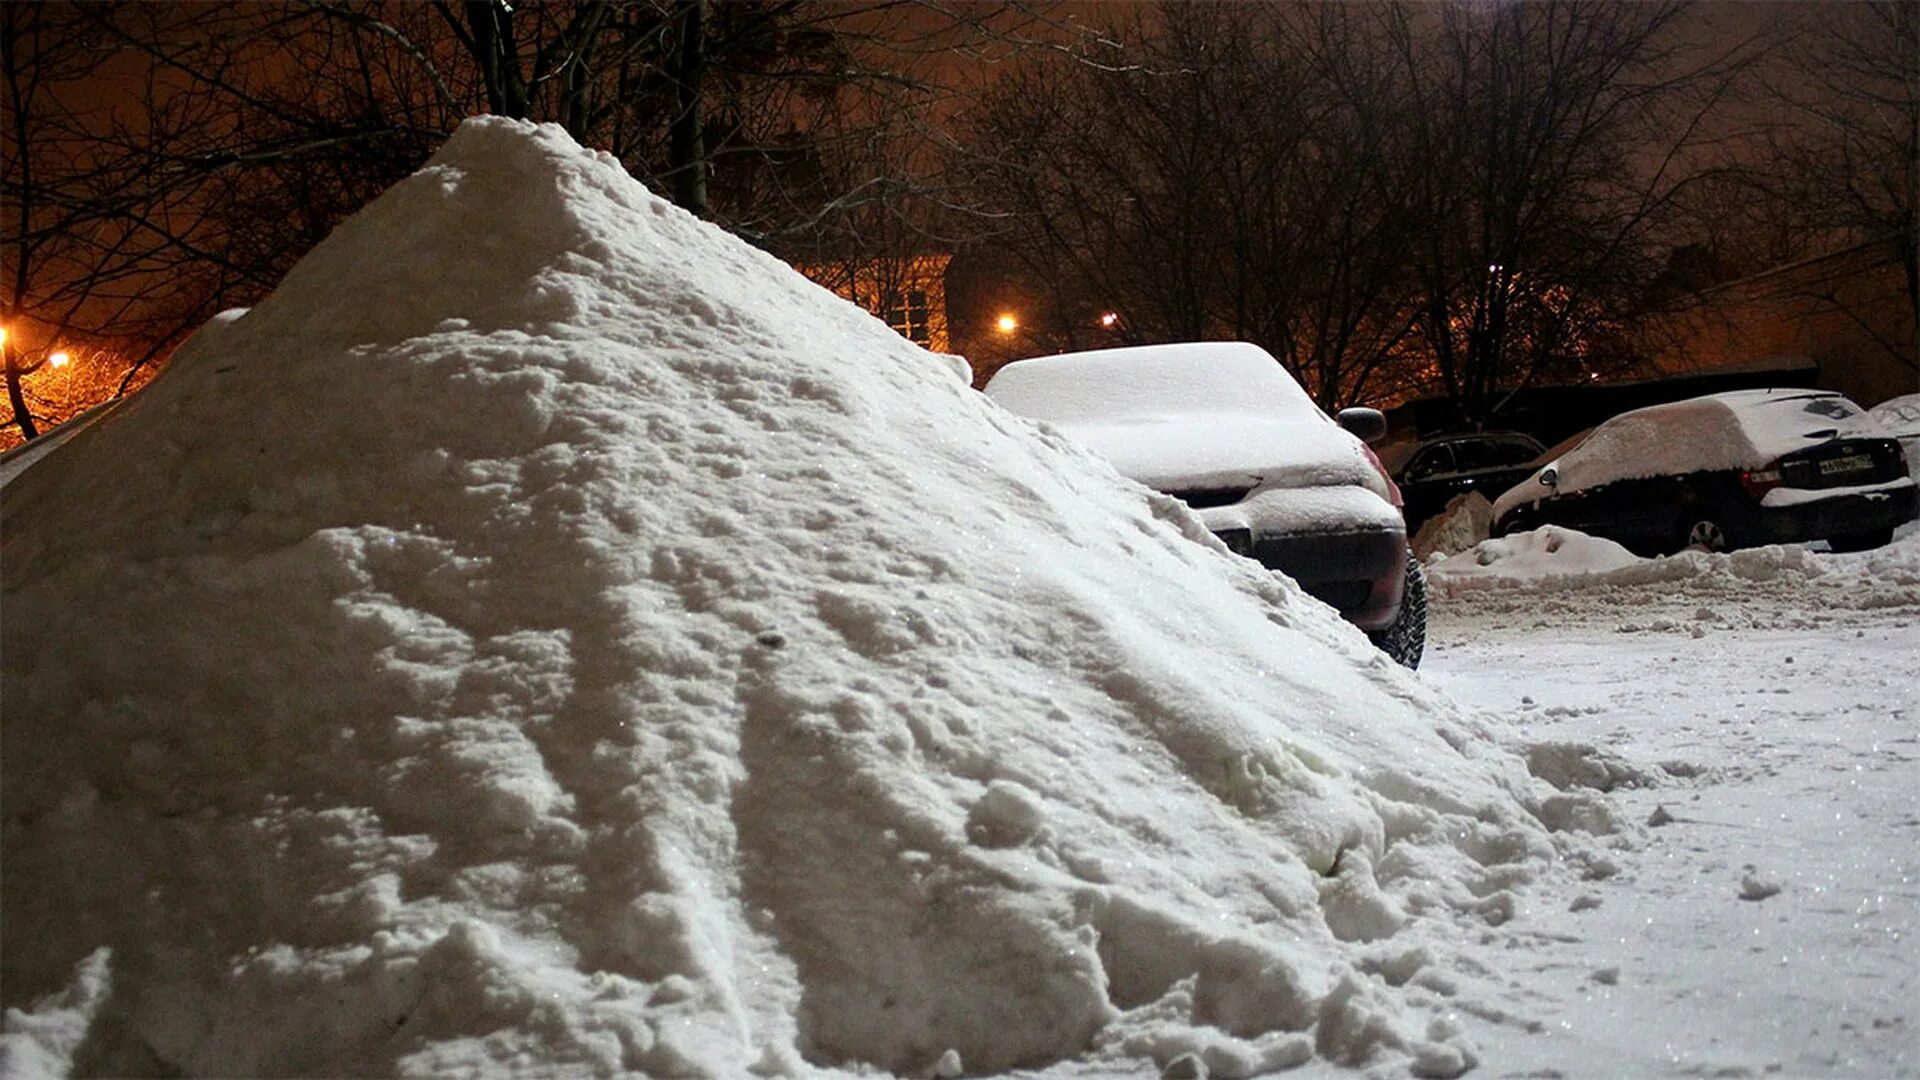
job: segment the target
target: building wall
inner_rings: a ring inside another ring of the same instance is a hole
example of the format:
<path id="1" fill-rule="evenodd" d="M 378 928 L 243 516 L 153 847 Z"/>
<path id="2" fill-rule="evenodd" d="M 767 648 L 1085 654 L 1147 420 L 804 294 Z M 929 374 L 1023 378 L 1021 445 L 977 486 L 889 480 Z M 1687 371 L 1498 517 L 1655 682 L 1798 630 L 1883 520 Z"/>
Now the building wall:
<path id="1" fill-rule="evenodd" d="M 936 352 L 951 352 L 947 305 L 946 272 L 952 256 L 943 253 L 894 258 L 807 264 L 796 267 L 807 277 L 868 310 L 904 336 Z"/>
<path id="2" fill-rule="evenodd" d="M 1783 267 L 1708 290 L 1694 306 L 1662 322 L 1656 334 L 1655 368 L 1666 375 L 1690 375 L 1743 367 L 1782 357 L 1807 357 L 1815 363 L 1819 387 L 1841 391 L 1866 406 L 1920 389 L 1914 316 L 1903 271 L 1890 247 L 1870 244 Z"/>

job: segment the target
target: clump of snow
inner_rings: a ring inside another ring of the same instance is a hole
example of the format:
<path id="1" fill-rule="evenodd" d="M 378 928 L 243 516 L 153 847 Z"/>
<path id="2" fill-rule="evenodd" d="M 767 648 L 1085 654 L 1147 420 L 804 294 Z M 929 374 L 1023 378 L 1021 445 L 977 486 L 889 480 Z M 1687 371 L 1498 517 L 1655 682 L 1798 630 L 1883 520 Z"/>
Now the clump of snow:
<path id="1" fill-rule="evenodd" d="M 1490 537 L 1493 518 L 1493 506 L 1484 495 L 1478 492 L 1467 492 L 1448 501 L 1443 510 L 1423 523 L 1410 543 L 1413 554 L 1422 561 L 1453 555 L 1473 547 Z"/>
<path id="2" fill-rule="evenodd" d="M 1637 565 L 1641 560 L 1617 543 L 1558 526 L 1544 526 L 1538 529 L 1485 540 L 1459 553 L 1430 564 L 1427 568 L 1428 581 L 1452 588 L 1503 585 L 1519 582 L 1535 584 L 1576 582 Z"/>
<path id="3" fill-rule="evenodd" d="M 471 120 L 426 167 L 334 232 L 265 301 L 193 349 L 148 389 L 14 479 L 0 496 L 3 851 L 0 969 L 12 1060 L 130 1074 L 803 1073 L 811 1066 L 941 1074 L 1049 1066 L 1133 1070 L 1191 1059 L 1226 1077 L 1322 1059 L 1451 1075 L 1475 1061 L 1460 1032 L 1368 966 L 1381 949 L 1420 950 L 1422 986 L 1490 968 L 1472 932 L 1525 911 L 1515 894 L 1592 839 L 1548 832 L 1541 791 L 1480 720 L 1408 676 L 1289 582 L 1228 554 L 1186 510 L 973 393 L 943 363 L 772 259 L 668 205 L 556 128 Z"/>
<path id="4" fill-rule="evenodd" d="M 75 1057 L 111 987 L 109 950 L 103 948 L 86 957 L 77 966 L 70 983 L 64 989 L 46 996 L 28 1008 L 7 1008 L 0 1024 L 0 1077 L 46 1077 L 67 1075 L 75 1071 Z"/>

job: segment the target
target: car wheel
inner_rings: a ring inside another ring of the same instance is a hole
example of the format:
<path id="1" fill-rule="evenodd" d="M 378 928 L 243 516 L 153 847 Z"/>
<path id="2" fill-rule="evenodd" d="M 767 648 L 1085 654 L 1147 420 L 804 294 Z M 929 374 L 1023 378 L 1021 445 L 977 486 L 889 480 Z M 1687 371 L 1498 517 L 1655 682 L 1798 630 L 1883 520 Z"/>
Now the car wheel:
<path id="1" fill-rule="evenodd" d="M 1828 544 L 1833 552 L 1855 552 L 1883 546 L 1891 541 L 1894 529 L 1888 528 L 1839 535 L 1828 538 Z"/>
<path id="2" fill-rule="evenodd" d="M 1728 551 L 1731 545 L 1726 530 L 1713 518 L 1690 513 L 1682 516 L 1679 534 L 1679 551 L 1698 550 L 1712 552 Z"/>
<path id="3" fill-rule="evenodd" d="M 1424 573 L 1418 560 L 1409 552 L 1407 558 L 1407 572 L 1401 607 L 1393 623 L 1379 630 L 1367 632 L 1375 646 L 1396 662 L 1410 669 L 1416 669 L 1423 655 L 1427 620 L 1427 599 Z"/>

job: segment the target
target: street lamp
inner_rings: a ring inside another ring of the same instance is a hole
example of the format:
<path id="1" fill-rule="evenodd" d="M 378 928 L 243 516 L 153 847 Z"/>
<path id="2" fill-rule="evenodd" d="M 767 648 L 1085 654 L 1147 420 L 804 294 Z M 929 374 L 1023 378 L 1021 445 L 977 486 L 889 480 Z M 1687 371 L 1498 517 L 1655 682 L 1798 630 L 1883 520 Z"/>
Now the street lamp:
<path id="1" fill-rule="evenodd" d="M 1004 335 L 1009 335 L 1015 332 L 1019 327 L 1019 321 L 1013 313 L 1002 313 L 997 319 L 996 324 L 998 331 Z"/>
<path id="2" fill-rule="evenodd" d="M 1115 312 L 1109 311 L 1102 314 L 1099 320 L 1100 324 L 1103 328 L 1110 329 L 1114 328 L 1119 322 L 1119 315 Z"/>
<path id="3" fill-rule="evenodd" d="M 48 361 L 51 367 L 57 369 L 65 367 L 70 362 L 71 356 L 65 351 L 55 351 L 48 356 Z"/>

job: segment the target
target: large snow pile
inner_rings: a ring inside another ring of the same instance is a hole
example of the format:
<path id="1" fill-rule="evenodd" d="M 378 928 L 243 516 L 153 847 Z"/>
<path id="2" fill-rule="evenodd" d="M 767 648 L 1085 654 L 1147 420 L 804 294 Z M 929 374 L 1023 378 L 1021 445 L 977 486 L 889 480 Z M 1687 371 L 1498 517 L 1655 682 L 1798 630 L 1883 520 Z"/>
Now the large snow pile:
<path id="1" fill-rule="evenodd" d="M 1471 1064 L 1443 997 L 1493 969 L 1485 929 L 1525 911 L 1514 890 L 1598 851 L 1542 822 L 1607 829 L 1605 808 L 1540 788 L 1477 720 L 1391 665 L 1328 609 L 1220 547 L 1183 507 L 990 404 L 939 361 L 766 256 L 669 206 L 553 128 L 470 121 L 428 166 L 337 230 L 255 309 L 184 351 L 166 375 L 16 478 L 4 491 L 4 877 L 1 1070 L 142 1074 L 784 1074 L 816 1067 L 1141 1069 L 1192 1054 L 1216 1075 L 1250 1074 L 1313 1058 L 1451 1074 Z"/>

